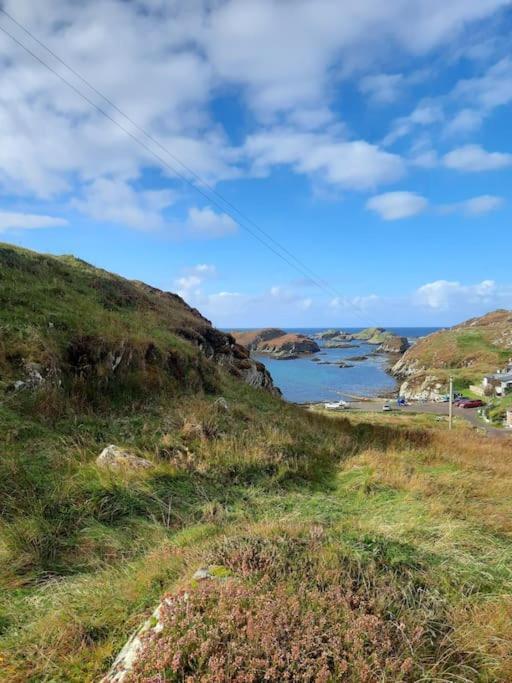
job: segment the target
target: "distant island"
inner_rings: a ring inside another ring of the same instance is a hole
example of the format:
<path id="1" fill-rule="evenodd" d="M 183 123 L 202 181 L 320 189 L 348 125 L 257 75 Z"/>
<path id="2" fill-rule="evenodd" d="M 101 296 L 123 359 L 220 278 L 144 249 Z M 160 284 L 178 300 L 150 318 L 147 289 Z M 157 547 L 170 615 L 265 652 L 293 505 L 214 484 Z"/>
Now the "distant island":
<path id="1" fill-rule="evenodd" d="M 315 339 L 321 342 L 324 348 L 353 348 L 358 346 L 352 342 L 357 340 L 377 346 L 376 352 L 395 354 L 401 354 L 409 348 L 409 343 L 406 337 L 399 336 L 383 328 L 371 327 L 354 334 L 335 329 L 329 329 L 315 334 L 313 338 L 303 334 L 295 333 L 288 333 L 278 328 L 264 328 L 256 330 L 239 332 L 235 331 L 231 332 L 238 344 L 255 353 L 264 354 L 276 359 L 292 359 L 320 352 L 321 348 Z"/>
<path id="2" fill-rule="evenodd" d="M 277 328 L 266 328 L 247 332 L 231 332 L 237 343 L 250 351 L 262 354 L 267 354 L 272 357 L 278 359 L 294 359 L 305 355 L 309 355 L 320 351 L 319 345 L 312 339 L 303 334 L 289 333 Z"/>

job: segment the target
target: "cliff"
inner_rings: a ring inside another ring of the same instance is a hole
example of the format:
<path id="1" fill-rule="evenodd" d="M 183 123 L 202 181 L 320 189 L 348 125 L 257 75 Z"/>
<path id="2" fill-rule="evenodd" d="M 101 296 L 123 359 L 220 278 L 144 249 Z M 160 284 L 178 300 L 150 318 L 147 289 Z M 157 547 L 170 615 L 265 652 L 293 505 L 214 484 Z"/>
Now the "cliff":
<path id="1" fill-rule="evenodd" d="M 507 361 L 512 352 L 512 311 L 498 310 L 477 318 L 470 319 L 449 329 L 440 331 L 421 339 L 408 350 L 392 368 L 392 374 L 402 382 L 400 393 L 407 398 L 431 399 L 447 392 L 449 374 L 453 375 L 458 385 L 462 387 L 480 381 L 485 373 L 494 371 Z"/>

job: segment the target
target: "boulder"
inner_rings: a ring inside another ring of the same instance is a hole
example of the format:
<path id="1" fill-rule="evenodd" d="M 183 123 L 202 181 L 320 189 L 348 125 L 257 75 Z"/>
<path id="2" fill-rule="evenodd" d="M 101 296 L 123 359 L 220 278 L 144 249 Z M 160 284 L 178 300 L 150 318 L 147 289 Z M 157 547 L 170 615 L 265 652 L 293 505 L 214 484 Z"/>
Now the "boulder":
<path id="1" fill-rule="evenodd" d="M 120 469 L 124 468 L 133 469 L 148 469 L 154 466 L 150 461 L 135 455 L 115 445 L 111 444 L 103 450 L 96 460 L 96 464 L 102 467 L 114 469 Z"/>

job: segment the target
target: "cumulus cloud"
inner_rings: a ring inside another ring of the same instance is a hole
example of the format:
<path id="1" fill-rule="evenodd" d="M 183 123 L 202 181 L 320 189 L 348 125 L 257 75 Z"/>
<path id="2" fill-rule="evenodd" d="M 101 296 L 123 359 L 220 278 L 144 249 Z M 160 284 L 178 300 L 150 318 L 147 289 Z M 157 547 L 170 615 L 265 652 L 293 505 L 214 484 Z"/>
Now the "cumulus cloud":
<path id="1" fill-rule="evenodd" d="M 218 213 L 209 207 L 201 208 L 193 207 L 189 209 L 187 219 L 184 226 L 186 234 L 200 238 L 215 238 L 235 234 L 237 231 L 237 224 L 228 214 L 222 213 Z"/>
<path id="2" fill-rule="evenodd" d="M 362 140 L 348 141 L 341 139 L 334 135 L 315 133 L 299 132 L 290 128 L 275 128 L 248 136 L 244 150 L 253 161 L 253 172 L 262 175 L 268 174 L 273 166 L 285 165 L 290 166 L 298 173 L 306 174 L 332 185 L 350 189 L 361 190 L 370 189 L 378 185 L 392 182 L 400 178 L 405 172 L 405 165 L 400 156 L 385 151 Z"/>
<path id="3" fill-rule="evenodd" d="M 24 230 L 29 229 L 49 228 L 67 226 L 69 222 L 62 218 L 44 215 L 23 213 L 0 211 L 0 232 L 5 232 L 12 229 L 20 229 Z"/>
<path id="4" fill-rule="evenodd" d="M 452 0 L 448 11 L 445 0 L 394 0 L 388 3 L 372 0 L 357 5 L 331 0 L 299 0 L 292 5 L 276 0 L 193 0 L 186 2 L 95 0 L 80 4 L 72 0 L 48 0 L 43 5 L 26 0 L 5 0 L 4 7 L 186 164 L 212 182 L 241 176 L 248 147 L 234 148 L 222 126 L 212 119 L 210 104 L 217 93 L 227 89 L 240 95 L 259 125 L 271 126 L 283 114 L 295 130 L 326 130 L 335 118 L 330 109 L 333 80 L 357 73 L 374 73 L 382 55 L 394 47 L 407 55 L 420 56 L 449 40 L 451 45 L 459 41 L 469 23 L 491 16 L 508 0 Z M 3 34 L 0 39 L 3 68 L 0 98 L 0 125 L 3 135 L 0 150 L 0 185 L 7 192 L 53 198 L 99 178 L 120 178 L 129 183 L 139 179 L 148 167 L 157 167 L 172 180 L 176 175 L 92 108 Z M 295 153 L 289 164 L 298 172 L 323 174 L 328 181 L 348 187 L 365 188 L 399 174 L 401 163 L 364 141 L 342 142 L 337 136 L 302 154 Z M 132 125 L 36 45 L 21 30 L 4 18 L 5 26 L 119 120 L 133 133 Z M 380 79 L 380 97 L 389 98 L 393 85 Z M 355 173 L 344 170 L 338 156 L 355 165 Z M 136 211 L 127 217 L 130 224 L 141 224 Z M 495 100 L 481 84 L 482 101 Z M 168 161 L 160 147 L 155 150 Z"/>
<path id="5" fill-rule="evenodd" d="M 496 152 L 488 152 L 480 146 L 475 144 L 471 144 L 457 148 L 446 154 L 443 158 L 443 162 L 446 167 L 460 171 L 476 172 L 494 170 L 505 168 L 512 165 L 512 154 Z"/>
<path id="6" fill-rule="evenodd" d="M 161 211 L 176 202 L 176 195 L 172 190 L 145 191 L 137 190 L 130 184 L 124 180 L 111 178 L 99 178 L 84 187 L 83 198 L 72 201 L 72 205 L 83 213 L 99 221 L 110 222 L 137 229 L 148 230 L 162 228 L 166 223 Z"/>
<path id="7" fill-rule="evenodd" d="M 403 191 L 396 191 L 383 194 L 372 197 L 366 202 L 366 208 L 379 214 L 383 219 L 388 221 L 407 218 L 424 212 L 428 205 L 427 199 L 415 193 Z"/>
<path id="8" fill-rule="evenodd" d="M 415 293 L 415 298 L 418 303 L 433 309 L 445 309 L 456 306 L 458 302 L 469 303 L 489 304 L 496 301 L 502 296 L 508 297 L 510 293 L 509 288 L 498 288 L 496 284 L 493 280 L 484 280 L 479 283 L 471 285 L 464 285 L 457 281 L 438 280 L 421 286 Z"/>

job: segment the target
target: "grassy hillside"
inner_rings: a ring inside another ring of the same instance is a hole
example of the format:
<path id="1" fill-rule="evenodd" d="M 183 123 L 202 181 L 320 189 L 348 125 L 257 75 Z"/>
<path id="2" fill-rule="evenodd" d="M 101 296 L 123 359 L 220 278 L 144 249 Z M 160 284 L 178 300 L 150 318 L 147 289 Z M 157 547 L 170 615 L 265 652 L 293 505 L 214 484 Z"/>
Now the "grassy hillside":
<path id="1" fill-rule="evenodd" d="M 494 372 L 505 364 L 512 355 L 512 311 L 498 310 L 481 317 L 472 319 L 446 330 L 439 331 L 420 340 L 409 349 L 393 368 L 394 374 L 403 379 L 407 379 L 410 386 L 419 388 L 426 378 L 430 378 L 430 385 L 434 385 L 437 380 L 444 384 L 441 393 L 445 393 L 448 376 L 453 374 L 458 388 L 464 388 L 473 383 L 479 383 L 485 373 Z"/>
<path id="2" fill-rule="evenodd" d="M 134 629 L 168 596 L 160 634 L 150 631 L 132 677 L 134 681 L 392 681 L 509 681 L 512 676 L 512 543 L 510 442 L 487 440 L 462 425 L 452 434 L 443 425 L 409 417 L 324 415 L 286 404 L 270 393 L 247 385 L 221 364 L 214 365 L 177 330 L 183 323 L 197 331 L 195 314 L 180 309 L 184 322 L 163 316 L 146 288 L 103 274 L 106 280 L 140 292 L 152 305 L 101 313 L 91 292 L 88 266 L 64 261 L 66 276 L 54 275 L 52 286 L 64 288 L 72 268 L 85 278 L 82 316 L 69 318 L 67 328 L 56 322 L 74 314 L 57 299 L 54 307 L 42 291 L 27 299 L 31 281 L 27 270 L 22 289 L 1 292 L 12 314 L 2 313 L 4 354 L 0 423 L 0 679 L 15 682 L 38 681 L 70 683 L 99 680 Z M 171 349 L 191 362 L 181 383 L 162 366 L 126 365 L 126 380 L 104 382 L 100 372 L 78 379 L 65 351 L 76 333 L 115 342 L 154 344 L 163 355 Z M 150 460 L 154 467 L 142 470 L 108 470 L 95 463 L 100 450 L 112 442 Z M 57 368 L 63 385 L 48 381 L 13 392 L 11 383 L 26 376 L 26 360 L 12 358 L 19 347 L 44 368 Z M 199 567 L 209 567 L 215 578 L 197 582 L 192 577 Z M 22 252 L 27 261 L 43 258 Z M 39 289 L 40 270 L 31 285 Z"/>

